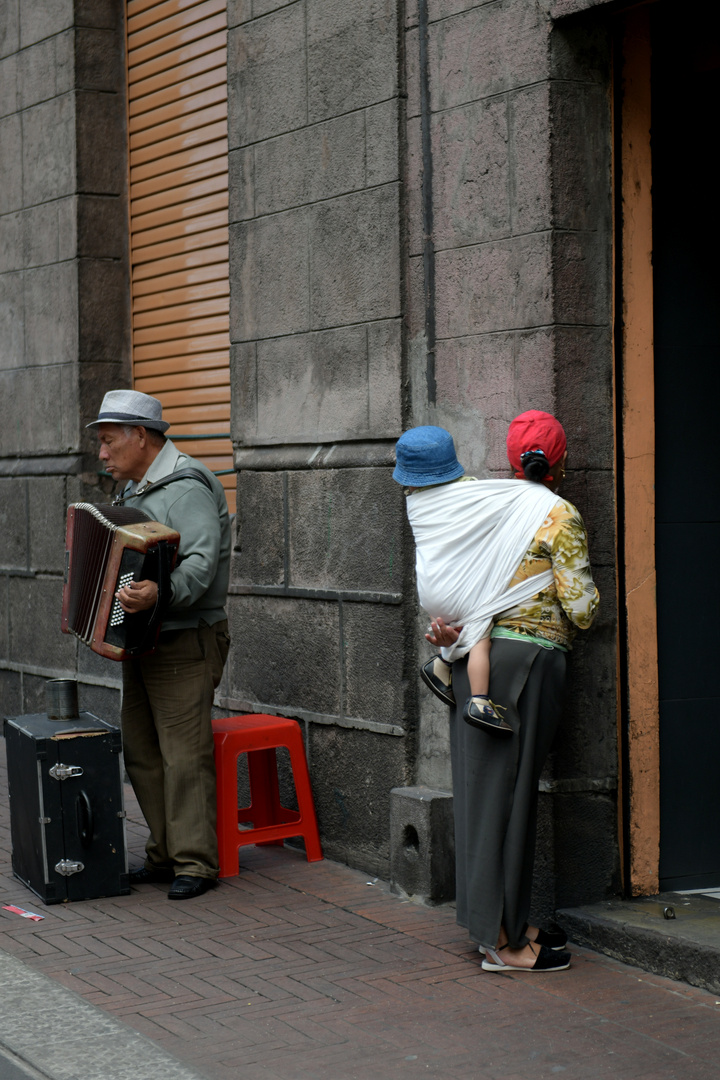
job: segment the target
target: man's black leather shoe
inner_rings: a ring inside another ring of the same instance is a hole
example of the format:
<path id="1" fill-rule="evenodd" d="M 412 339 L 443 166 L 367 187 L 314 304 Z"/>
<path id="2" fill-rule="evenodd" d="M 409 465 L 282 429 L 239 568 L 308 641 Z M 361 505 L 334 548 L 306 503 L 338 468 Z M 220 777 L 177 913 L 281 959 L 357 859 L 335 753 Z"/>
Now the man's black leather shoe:
<path id="1" fill-rule="evenodd" d="M 155 883 L 167 883 L 174 881 L 174 873 L 172 868 L 157 867 L 155 868 L 148 868 L 143 866 L 130 869 L 129 874 L 129 881 L 131 885 L 139 885 Z"/>
<path id="2" fill-rule="evenodd" d="M 179 875 L 175 879 L 168 893 L 168 898 L 172 900 L 179 900 L 193 898 L 201 895 L 216 886 L 217 882 L 213 879 L 187 875 Z"/>

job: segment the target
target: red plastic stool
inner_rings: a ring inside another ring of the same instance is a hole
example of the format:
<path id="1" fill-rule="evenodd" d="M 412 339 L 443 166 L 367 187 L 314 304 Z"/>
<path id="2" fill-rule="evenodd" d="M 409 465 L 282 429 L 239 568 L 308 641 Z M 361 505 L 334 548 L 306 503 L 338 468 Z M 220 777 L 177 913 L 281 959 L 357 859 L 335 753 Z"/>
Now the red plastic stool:
<path id="1" fill-rule="evenodd" d="M 217 778 L 217 832 L 221 878 L 236 876 L 238 872 L 238 851 L 241 846 L 252 844 L 281 844 L 285 838 L 300 836 L 304 839 L 308 862 L 323 859 L 303 742 L 299 724 L 294 720 L 262 714 L 252 714 L 212 720 Z M 295 811 L 283 807 L 280 802 L 276 757 L 276 747 L 286 747 L 289 751 L 299 810 Z M 237 759 L 241 753 L 247 753 L 251 805 L 238 809 Z M 252 822 L 252 827 L 238 828 L 246 822 Z"/>

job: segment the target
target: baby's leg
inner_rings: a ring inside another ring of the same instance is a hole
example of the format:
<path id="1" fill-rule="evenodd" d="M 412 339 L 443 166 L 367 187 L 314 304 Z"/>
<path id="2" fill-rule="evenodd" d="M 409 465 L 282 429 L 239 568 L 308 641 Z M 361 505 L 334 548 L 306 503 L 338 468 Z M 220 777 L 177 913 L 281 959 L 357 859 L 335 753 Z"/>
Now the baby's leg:
<path id="1" fill-rule="evenodd" d="M 471 691 L 471 697 L 467 699 L 463 711 L 463 719 L 472 726 L 480 728 L 495 736 L 508 737 L 512 735 L 512 728 L 497 710 L 502 707 L 491 702 L 488 696 L 490 672 L 490 637 L 480 641 L 469 650 L 467 668 Z"/>
<path id="2" fill-rule="evenodd" d="M 487 695 L 489 690 L 490 664 L 490 653 L 491 641 L 489 637 L 479 640 L 470 650 L 468 656 L 467 671 L 472 695 Z"/>

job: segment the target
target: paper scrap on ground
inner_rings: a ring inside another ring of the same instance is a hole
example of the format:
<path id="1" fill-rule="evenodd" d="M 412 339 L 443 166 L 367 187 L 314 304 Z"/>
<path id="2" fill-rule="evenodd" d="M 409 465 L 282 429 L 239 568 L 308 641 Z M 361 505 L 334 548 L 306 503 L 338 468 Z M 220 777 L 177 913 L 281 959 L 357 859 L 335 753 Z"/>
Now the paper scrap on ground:
<path id="1" fill-rule="evenodd" d="M 44 919 L 44 916 L 13 905 L 3 905 L 3 909 L 7 910 L 13 913 L 18 914 L 22 917 L 35 921 L 40 921 Z"/>

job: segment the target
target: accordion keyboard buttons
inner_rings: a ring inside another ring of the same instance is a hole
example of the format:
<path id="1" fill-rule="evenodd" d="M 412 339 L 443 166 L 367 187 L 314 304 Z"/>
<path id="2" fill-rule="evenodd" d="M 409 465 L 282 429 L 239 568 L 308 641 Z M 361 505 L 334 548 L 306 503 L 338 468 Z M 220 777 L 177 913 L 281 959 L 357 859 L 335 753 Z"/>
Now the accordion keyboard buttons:
<path id="1" fill-rule="evenodd" d="M 113 604 L 110 615 L 109 625 L 114 627 L 122 624 L 125 614 L 117 598 Z M 118 591 L 129 584 L 134 578 L 133 572 L 120 575 L 117 584 Z"/>

